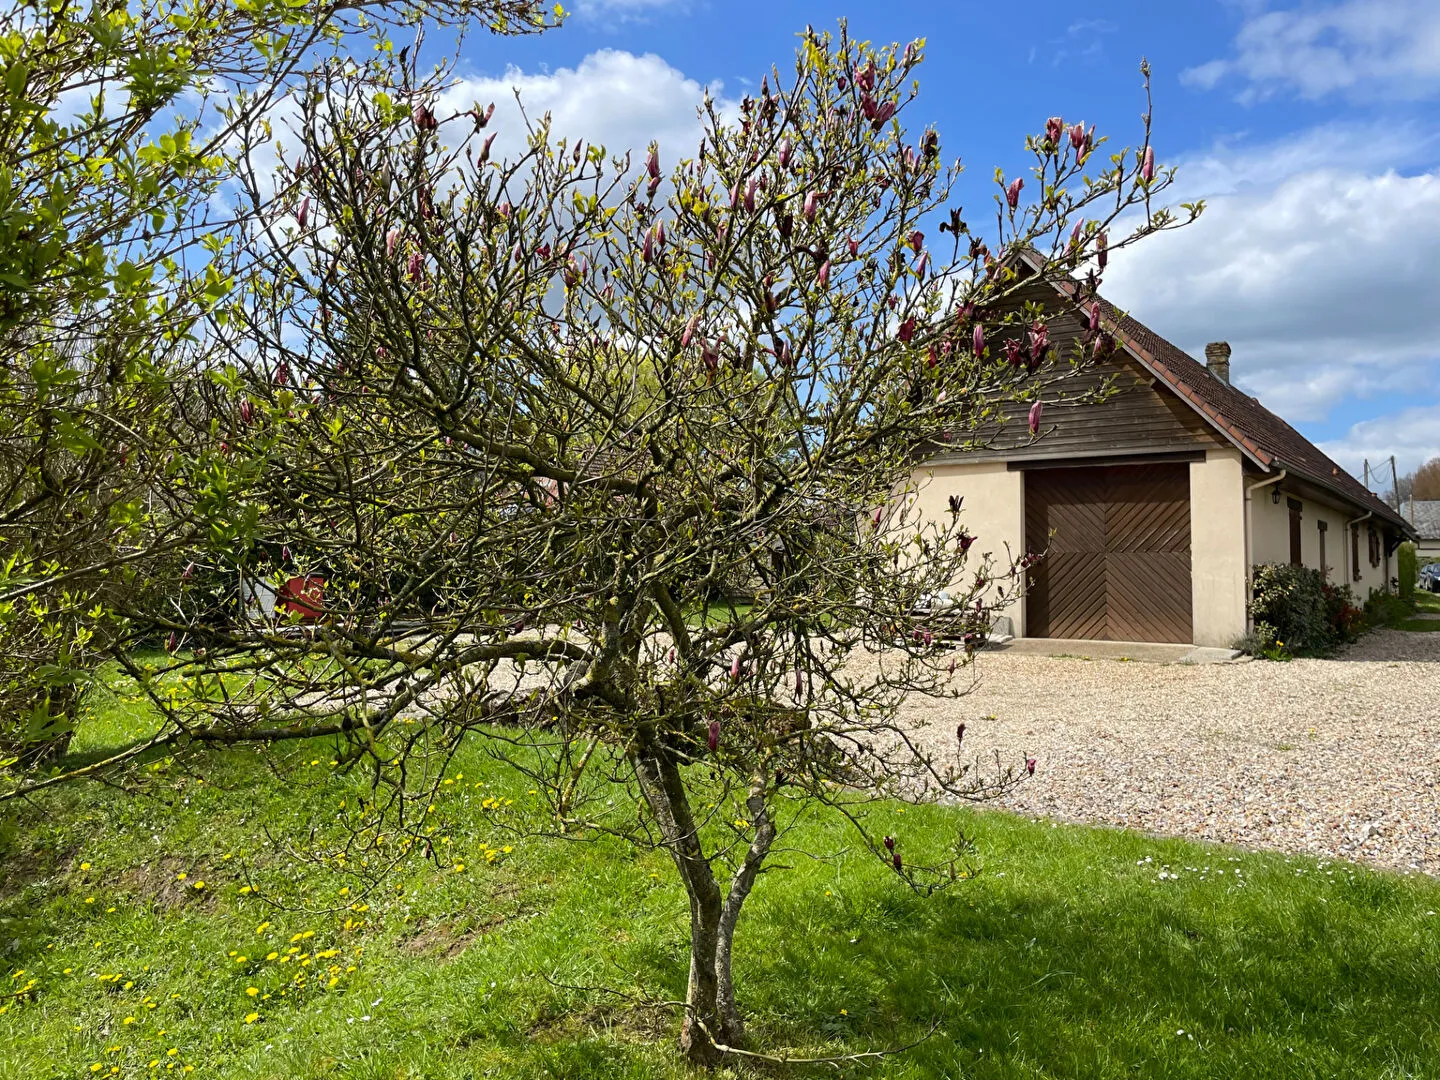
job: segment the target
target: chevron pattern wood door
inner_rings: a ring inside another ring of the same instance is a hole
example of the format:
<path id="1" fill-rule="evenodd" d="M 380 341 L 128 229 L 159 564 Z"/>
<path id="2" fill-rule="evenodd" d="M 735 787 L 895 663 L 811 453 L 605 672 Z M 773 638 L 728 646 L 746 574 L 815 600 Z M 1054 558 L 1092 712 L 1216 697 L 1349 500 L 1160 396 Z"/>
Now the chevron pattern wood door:
<path id="1" fill-rule="evenodd" d="M 1186 464 L 1155 464 L 1026 471 L 1026 539 L 1029 550 L 1049 553 L 1030 573 L 1031 583 L 1027 593 L 1027 634 L 1039 637 L 1171 642 L 1192 641 L 1189 470 Z"/>

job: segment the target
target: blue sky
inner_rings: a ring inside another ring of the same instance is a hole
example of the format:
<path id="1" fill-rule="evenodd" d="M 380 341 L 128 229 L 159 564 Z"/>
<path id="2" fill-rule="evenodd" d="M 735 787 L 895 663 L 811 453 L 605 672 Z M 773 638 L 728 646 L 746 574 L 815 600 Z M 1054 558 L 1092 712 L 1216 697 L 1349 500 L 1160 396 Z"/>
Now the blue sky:
<path id="1" fill-rule="evenodd" d="M 1147 55 L 1154 70 L 1155 140 L 1161 162 L 1180 166 L 1179 198 L 1206 197 L 1210 210 L 1181 233 L 1153 239 L 1112 262 L 1106 295 L 1196 356 L 1208 339 L 1231 341 L 1233 379 L 1359 474 L 1361 460 L 1397 457 L 1401 473 L 1440 453 L 1440 127 L 1433 118 L 1440 95 L 1440 0 L 1115 0 L 869 4 L 775 0 L 573 0 L 573 14 L 561 30 L 523 41 L 472 35 L 461 54 L 459 98 L 504 99 L 518 86 L 529 109 L 554 113 L 557 129 L 620 149 L 658 139 L 679 153 L 697 142 L 695 108 L 703 87 L 732 100 L 754 89 L 772 62 L 786 69 L 803 26 L 831 27 L 847 16 L 853 35 L 881 42 L 928 39 L 920 99 L 906 118 L 912 128 L 932 121 L 969 170 L 957 197 L 971 213 L 990 205 L 993 168 L 1015 171 L 1024 166 L 1023 139 L 1052 115 L 1095 123 L 1120 146 L 1137 138 L 1144 101 L 1137 65 Z"/>

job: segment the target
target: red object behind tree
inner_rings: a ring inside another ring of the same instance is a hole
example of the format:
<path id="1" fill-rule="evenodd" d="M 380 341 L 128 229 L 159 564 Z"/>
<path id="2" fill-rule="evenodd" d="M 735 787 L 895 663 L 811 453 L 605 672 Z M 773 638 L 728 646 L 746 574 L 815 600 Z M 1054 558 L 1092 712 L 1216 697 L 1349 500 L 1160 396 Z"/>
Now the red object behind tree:
<path id="1" fill-rule="evenodd" d="M 292 577 L 287 580 L 279 591 L 276 607 L 283 612 L 297 615 L 304 621 L 316 621 L 323 615 L 323 590 L 326 583 L 324 578 L 314 575 Z"/>

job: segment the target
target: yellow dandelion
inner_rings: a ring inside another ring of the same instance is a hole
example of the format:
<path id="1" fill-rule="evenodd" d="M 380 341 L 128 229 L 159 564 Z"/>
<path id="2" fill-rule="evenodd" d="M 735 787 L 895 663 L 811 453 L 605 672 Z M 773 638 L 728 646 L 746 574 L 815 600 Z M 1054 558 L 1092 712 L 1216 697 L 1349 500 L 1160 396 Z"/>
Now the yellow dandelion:
<path id="1" fill-rule="evenodd" d="M 80 870 L 87 871 L 91 869 L 91 864 L 88 862 L 82 862 L 80 865 Z"/>
<path id="2" fill-rule="evenodd" d="M 91 896 L 86 898 L 84 902 L 87 904 L 93 904 L 95 901 L 95 897 Z"/>
<path id="3" fill-rule="evenodd" d="M 253 890 L 251 886 L 246 885 L 239 888 L 239 893 L 243 895 L 251 893 Z"/>
<path id="4" fill-rule="evenodd" d="M 188 875 L 184 872 L 178 872 L 176 878 L 181 881 L 186 880 Z"/>
<path id="5" fill-rule="evenodd" d="M 271 921 L 264 921 L 256 927 L 256 934 L 263 933 L 272 926 Z"/>
<path id="6" fill-rule="evenodd" d="M 256 1022 L 260 1019 L 260 1015 L 256 1012 L 251 1012 L 244 1017 L 244 1023 L 248 1025 Z"/>
<path id="7" fill-rule="evenodd" d="M 257 996 L 260 992 L 258 988 L 252 986 L 247 988 L 245 992 L 248 996 L 253 997 Z"/>
<path id="8" fill-rule="evenodd" d="M 277 951 L 272 951 L 265 957 L 266 961 L 274 961 L 279 955 Z"/>
<path id="9" fill-rule="evenodd" d="M 197 890 L 202 890 L 206 887 L 206 883 L 203 880 L 193 883 L 193 888 Z"/>
<path id="10" fill-rule="evenodd" d="M 126 1025 L 130 1025 L 136 1023 L 136 1018 L 133 1016 L 128 1016 L 123 1019 L 122 1024 Z"/>
<path id="11" fill-rule="evenodd" d="M 465 864 L 462 862 L 457 862 L 454 866 L 454 872 L 463 872 L 465 868 Z"/>

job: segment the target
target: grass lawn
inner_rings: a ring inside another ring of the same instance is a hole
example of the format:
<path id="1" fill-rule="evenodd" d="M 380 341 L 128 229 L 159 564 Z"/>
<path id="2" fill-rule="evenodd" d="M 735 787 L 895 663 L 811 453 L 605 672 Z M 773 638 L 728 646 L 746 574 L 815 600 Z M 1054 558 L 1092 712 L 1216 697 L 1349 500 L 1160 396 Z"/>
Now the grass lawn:
<path id="1" fill-rule="evenodd" d="M 353 859 L 302 857 L 335 842 L 369 791 L 363 776 L 342 776 L 322 744 L 280 751 L 280 770 L 253 752 L 202 759 L 194 772 L 156 761 L 140 796 L 93 784 L 34 801 L 0 821 L 0 994 L 0 1036 L 0 1078 L 185 1075 L 293 1078 L 680 1077 L 673 1013 L 636 1008 L 594 986 L 674 999 L 685 982 L 685 900 L 665 859 L 598 838 L 569 844 L 517 837 L 532 813 L 528 790 L 473 747 L 454 762 L 433 819 L 434 862 L 412 858 L 372 890 Z M 818 816 L 802 830 L 806 849 L 837 854 L 824 862 L 793 854 L 762 880 L 740 926 L 736 977 L 756 1045 L 815 1053 L 858 1051 L 934 1036 L 906 1054 L 842 1074 L 892 1078 L 1309 1077 L 1440 1077 L 1440 883 L 1349 866 L 973 812 L 882 804 L 873 811 L 916 857 L 945 848 L 962 827 L 976 841 L 978 876 L 930 899 L 913 896 L 873 860 L 856 855 L 840 822 Z M 122 738 L 144 720 L 143 709 L 117 699 L 81 754 Z M 750 1069 L 736 1075 L 813 1074 L 813 1070 Z"/>

